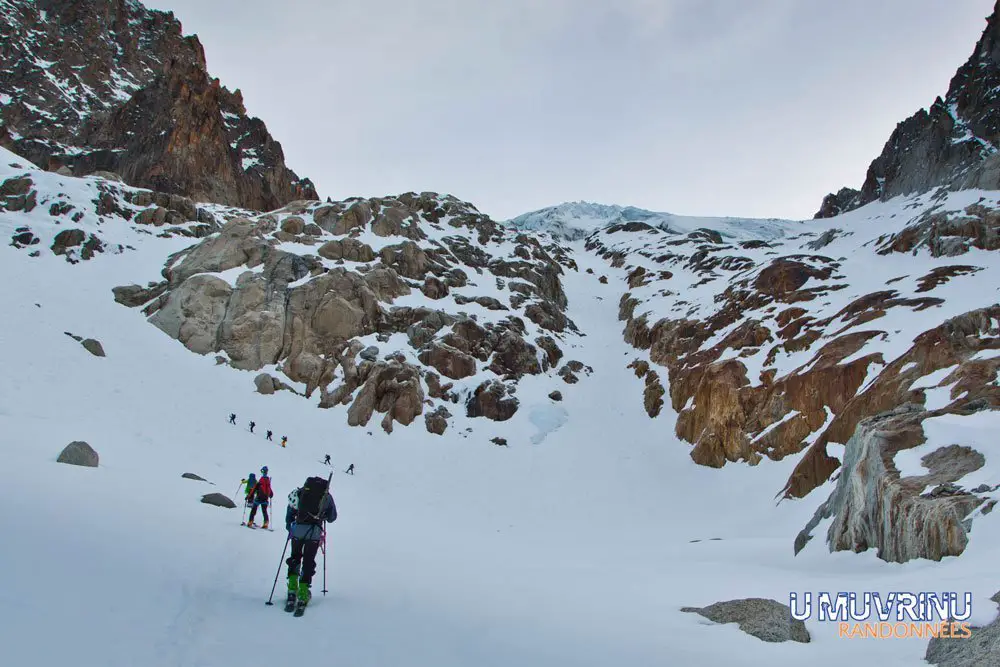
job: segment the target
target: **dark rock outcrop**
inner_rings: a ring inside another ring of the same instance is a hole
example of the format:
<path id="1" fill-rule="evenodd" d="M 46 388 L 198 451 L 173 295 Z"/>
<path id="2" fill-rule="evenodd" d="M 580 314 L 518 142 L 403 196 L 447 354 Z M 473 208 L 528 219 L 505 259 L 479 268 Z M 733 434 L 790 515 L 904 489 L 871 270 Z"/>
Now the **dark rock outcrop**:
<path id="1" fill-rule="evenodd" d="M 132 0 L 48 0 L 41 2 L 10 0 L 0 13 L 1 50 L 4 67 L 0 69 L 0 90 L 12 97 L 11 103 L 0 105 L 0 119 L 8 131 L 11 149 L 49 170 L 67 169 L 77 176 L 112 171 L 130 184 L 209 201 L 261 210 L 275 209 L 291 200 L 318 198 L 310 181 L 299 178 L 285 166 L 282 149 L 259 119 L 248 117 L 239 91 L 230 92 L 208 76 L 203 48 L 196 36 L 185 37 L 172 13 L 150 10 Z"/>
<path id="2" fill-rule="evenodd" d="M 825 198 L 816 218 L 830 217 L 877 200 L 884 200 L 898 195 L 929 191 L 934 187 L 1000 189 L 1000 105 L 996 102 L 1000 83 L 1000 1 L 987 20 L 987 25 L 971 56 L 957 71 L 944 98 L 938 97 L 928 109 L 922 109 L 897 125 L 879 156 L 871 163 L 860 192 L 845 188 Z"/>

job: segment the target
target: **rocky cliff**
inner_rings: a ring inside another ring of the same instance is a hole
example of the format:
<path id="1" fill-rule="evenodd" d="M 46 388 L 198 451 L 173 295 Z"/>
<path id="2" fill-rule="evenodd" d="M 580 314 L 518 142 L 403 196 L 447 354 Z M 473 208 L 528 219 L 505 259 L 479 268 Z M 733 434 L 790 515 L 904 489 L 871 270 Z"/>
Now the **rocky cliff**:
<path id="1" fill-rule="evenodd" d="M 38 170 L 10 157 L 1 170 L 14 174 L 0 182 L 0 211 L 17 221 L 9 243 L 34 257 L 58 255 L 73 263 L 97 259 L 100 254 L 129 252 L 138 238 L 191 238 L 193 243 L 166 258 L 161 282 L 118 286 L 113 295 L 120 304 L 137 309 L 154 325 L 196 353 L 211 354 L 236 369 L 259 371 L 254 385 L 261 394 L 290 389 L 308 398 L 318 393 L 320 407 L 338 411 L 350 426 L 364 426 L 378 413 L 387 432 L 423 416 L 427 430 L 441 435 L 460 418 L 507 421 L 520 410 L 519 385 L 524 377 L 538 378 L 544 396 L 582 381 L 591 371 L 585 362 L 566 356 L 565 349 L 583 335 L 566 313 L 567 301 L 561 277 L 577 267 L 565 248 L 500 226 L 470 205 L 451 196 L 426 193 L 328 203 L 300 200 L 267 214 L 202 204 L 169 193 L 137 189 L 102 177 L 79 179 Z"/>
<path id="2" fill-rule="evenodd" d="M 832 549 L 876 549 L 884 559 L 941 558 L 964 549 L 967 515 L 994 492 L 969 476 L 983 465 L 965 465 L 983 454 L 959 433 L 951 441 L 923 434 L 921 423 L 943 418 L 989 421 L 1000 405 L 997 382 L 1000 360 L 995 280 L 1000 280 L 1000 266 L 988 251 L 999 249 L 1000 194 L 962 191 L 873 204 L 824 222 L 779 225 L 768 241 L 739 230 L 722 228 L 676 233 L 644 225 L 613 225 L 588 236 L 585 247 L 626 273 L 619 309 L 626 339 L 639 353 L 628 363 L 640 379 L 646 413 L 657 419 L 668 405 L 677 415 L 674 434 L 690 444 L 693 461 L 712 467 L 794 457 L 797 463 L 781 495 L 787 499 L 803 498 L 840 475 L 840 488 L 825 509 L 835 522 L 828 539 Z M 864 422 L 906 404 L 917 406 L 908 413 L 905 437 L 870 436 Z M 927 470 L 901 482 L 894 455 L 923 446 Z M 881 526 L 879 516 L 915 517 Z"/>
<path id="3" fill-rule="evenodd" d="M 860 192 L 847 188 L 826 197 L 816 217 L 827 218 L 877 200 L 884 200 L 898 195 L 920 193 L 942 185 L 951 189 L 978 188 L 993 190 L 1000 188 L 1000 29 L 1000 2 L 998 2 L 972 55 L 957 71 L 944 98 L 937 98 L 928 109 L 922 109 L 897 125 L 879 156 L 871 163 Z"/>
<path id="4" fill-rule="evenodd" d="M 203 49 L 196 36 L 183 37 L 181 25 L 171 13 L 148 10 L 136 0 L 0 0 L 0 141 L 11 150 L 48 169 L 68 168 L 75 176 L 104 171 L 120 174 L 129 184 L 196 199 L 267 211 L 296 199 L 316 199 L 315 188 L 286 167 L 282 150 L 259 119 L 248 117 L 239 91 L 230 92 L 208 74 Z"/>
<path id="5" fill-rule="evenodd" d="M 559 276 L 574 265 L 561 248 L 502 228 L 467 203 L 433 193 L 410 193 L 398 196 L 331 203 L 295 202 L 268 215 L 232 218 L 217 234 L 169 259 L 162 284 L 149 287 L 125 286 L 116 295 L 125 305 L 141 306 L 149 321 L 199 354 L 220 353 L 237 369 L 270 369 L 303 386 L 306 397 L 319 390 L 321 408 L 345 406 L 348 425 L 366 425 L 375 412 L 384 413 L 382 428 L 391 432 L 394 421 L 406 426 L 427 409 L 426 427 L 443 434 L 455 405 L 469 416 L 505 421 L 518 410 L 517 383 L 525 375 L 551 374 L 553 384 L 574 381 L 586 365 L 570 360 L 555 374 L 563 357 L 562 342 L 580 335 L 565 314 L 566 300 Z"/>

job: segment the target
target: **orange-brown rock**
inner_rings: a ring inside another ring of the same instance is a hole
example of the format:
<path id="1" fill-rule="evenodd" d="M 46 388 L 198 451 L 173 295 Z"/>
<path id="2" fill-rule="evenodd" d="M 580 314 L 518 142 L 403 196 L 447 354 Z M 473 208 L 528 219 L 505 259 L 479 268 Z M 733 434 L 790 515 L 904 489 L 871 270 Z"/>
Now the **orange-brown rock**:
<path id="1" fill-rule="evenodd" d="M 651 418 L 659 415 L 664 404 L 663 398 L 665 391 L 660 381 L 659 376 L 655 371 L 651 371 L 646 374 L 646 384 L 644 392 L 644 406 L 647 413 Z"/>
<path id="2" fill-rule="evenodd" d="M 1000 318 L 1000 305 L 989 308 L 973 311 L 951 319 L 917 337 L 908 351 L 883 369 L 865 390 L 847 401 L 793 471 L 784 491 L 786 497 L 802 497 L 825 482 L 837 467 L 838 462 L 827 454 L 826 445 L 830 442 L 846 443 L 852 436 L 861 420 L 892 409 L 905 403 L 923 404 L 924 391 L 910 389 L 911 384 L 918 378 L 940 369 L 956 366 L 956 370 L 944 381 L 958 380 L 962 388 L 960 392 L 957 385 L 952 392 L 952 398 L 963 397 L 955 406 L 974 405 L 1000 407 L 1000 388 L 993 384 L 1000 360 L 968 361 L 979 349 L 1000 346 L 1000 337 L 995 337 L 991 322 Z"/>
<path id="3" fill-rule="evenodd" d="M 450 379 L 456 380 L 475 375 L 477 371 L 476 360 L 468 354 L 444 344 L 432 343 L 421 352 L 418 357 L 421 363 L 434 368 L 444 376 Z"/>

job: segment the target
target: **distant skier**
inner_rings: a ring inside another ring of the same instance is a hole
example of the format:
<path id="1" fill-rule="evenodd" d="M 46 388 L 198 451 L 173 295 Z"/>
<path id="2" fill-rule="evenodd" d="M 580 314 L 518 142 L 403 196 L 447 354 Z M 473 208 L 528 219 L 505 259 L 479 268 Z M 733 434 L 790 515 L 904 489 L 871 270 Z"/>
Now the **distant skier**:
<path id="1" fill-rule="evenodd" d="M 349 467 L 345 471 L 346 474 L 354 475 L 354 469 L 355 467 L 353 463 L 349 465 Z"/>
<path id="2" fill-rule="evenodd" d="M 282 436 L 281 441 L 281 445 L 283 448 L 286 447 L 287 443 L 287 436 Z"/>
<path id="3" fill-rule="evenodd" d="M 311 598 L 310 585 L 316 570 L 316 556 L 325 534 L 324 522 L 334 522 L 338 516 L 333 497 L 329 492 L 328 480 L 318 477 L 309 477 L 302 486 L 289 494 L 285 520 L 285 525 L 291 541 L 291 554 L 287 561 L 287 593 L 285 611 L 294 611 L 300 616 Z"/>
<path id="4" fill-rule="evenodd" d="M 250 421 L 249 424 L 249 429 L 252 434 L 256 425 L 254 421 Z"/>
<path id="5" fill-rule="evenodd" d="M 231 413 L 229 417 L 229 423 L 235 425 L 236 423 L 236 415 L 235 413 Z"/>
<path id="6" fill-rule="evenodd" d="M 273 441 L 272 438 L 273 433 L 272 432 L 271 430 L 267 430 L 266 435 L 266 439 L 269 441 Z"/>
<path id="7" fill-rule="evenodd" d="M 252 497 L 253 503 L 247 523 L 247 526 L 253 528 L 257 508 L 260 507 L 263 515 L 263 521 L 262 528 L 268 528 L 269 524 L 269 519 L 268 508 L 270 500 L 273 496 L 273 492 L 267 466 L 261 468 L 261 476 L 254 486 L 248 498 Z"/>
<path id="8" fill-rule="evenodd" d="M 324 464 L 330 465 L 331 463 L 331 457 L 328 453 L 326 456 L 325 454 Z"/>

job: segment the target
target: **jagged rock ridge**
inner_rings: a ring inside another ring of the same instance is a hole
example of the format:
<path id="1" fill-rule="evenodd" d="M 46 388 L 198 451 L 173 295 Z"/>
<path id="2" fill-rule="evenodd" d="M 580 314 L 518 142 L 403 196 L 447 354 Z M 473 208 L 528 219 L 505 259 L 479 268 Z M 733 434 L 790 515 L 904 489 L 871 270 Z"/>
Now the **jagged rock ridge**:
<path id="1" fill-rule="evenodd" d="M 815 218 L 828 218 L 878 200 L 884 200 L 898 195 L 918 193 L 940 186 L 956 189 L 977 188 L 992 190 L 1000 188 L 1000 29 L 1000 2 L 997 2 L 973 54 L 957 71 L 944 98 L 938 97 L 928 109 L 922 109 L 897 125 L 880 155 L 871 163 L 860 191 L 846 188 L 825 198 Z"/>
<path id="2" fill-rule="evenodd" d="M 180 24 L 171 13 L 149 10 L 135 0 L 0 0 L 0 144 L 51 170 L 66 167 L 77 176 L 105 170 L 119 174 L 130 184 L 207 201 L 261 210 L 275 209 L 294 199 L 316 199 L 315 187 L 285 167 L 283 151 L 259 119 L 248 117 L 239 91 L 230 92 L 208 75 L 203 48 L 196 36 L 183 37 Z"/>

